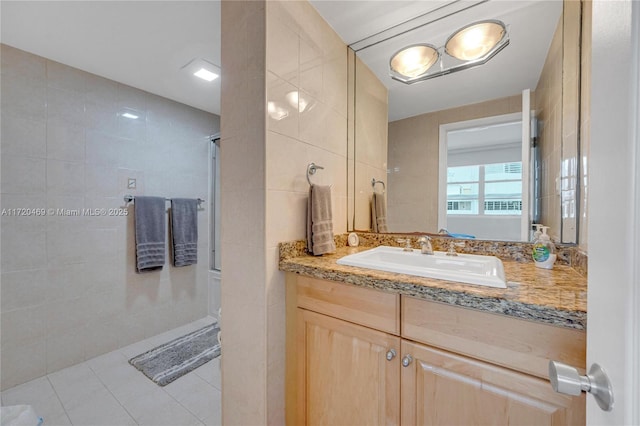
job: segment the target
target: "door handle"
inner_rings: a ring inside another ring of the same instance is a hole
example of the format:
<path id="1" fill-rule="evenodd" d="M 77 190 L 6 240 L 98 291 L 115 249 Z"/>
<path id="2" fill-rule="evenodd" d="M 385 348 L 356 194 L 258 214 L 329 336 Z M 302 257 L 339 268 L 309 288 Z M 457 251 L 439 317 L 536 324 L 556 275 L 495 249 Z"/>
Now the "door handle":
<path id="1" fill-rule="evenodd" d="M 395 358 L 396 354 L 396 353 L 395 349 L 390 349 L 386 354 L 386 359 L 389 361 L 393 360 Z"/>
<path id="2" fill-rule="evenodd" d="M 576 368 L 554 361 L 549 361 L 549 378 L 554 391 L 570 395 L 580 395 L 582 391 L 592 394 L 595 398 L 600 408 L 605 411 L 611 411 L 614 403 L 613 390 L 610 382 L 604 370 L 595 362 L 591 367 L 588 374 L 584 376 L 580 375 Z"/>

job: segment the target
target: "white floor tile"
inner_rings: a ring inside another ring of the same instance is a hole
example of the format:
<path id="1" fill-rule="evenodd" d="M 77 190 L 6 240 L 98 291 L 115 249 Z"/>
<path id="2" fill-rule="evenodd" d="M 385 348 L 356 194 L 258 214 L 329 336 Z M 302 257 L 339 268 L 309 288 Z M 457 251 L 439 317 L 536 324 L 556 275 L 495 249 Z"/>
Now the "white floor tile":
<path id="1" fill-rule="evenodd" d="M 195 374 L 200 377 L 219 390 L 221 390 L 221 383 L 220 360 L 220 356 L 194 370 Z"/>
<path id="2" fill-rule="evenodd" d="M 72 424 L 70 420 L 66 414 L 62 413 L 61 415 L 49 417 L 42 416 L 43 418 L 43 425 L 46 426 L 71 426 Z"/>
<path id="3" fill-rule="evenodd" d="M 220 404 L 221 396 L 220 391 L 212 386 L 195 374 L 187 374 L 168 385 L 163 389 L 192 413 L 201 420 L 212 417 L 220 413 Z"/>
<path id="4" fill-rule="evenodd" d="M 141 425 L 145 425 L 162 426 L 162 425 L 173 426 L 178 425 L 183 426 L 200 425 L 201 423 L 196 417 L 167 394 L 161 391 L 150 395 L 140 395 L 137 399 L 125 402 L 125 406 L 130 413 L 134 416 L 137 423 Z"/>
<path id="5" fill-rule="evenodd" d="M 104 388 L 104 386 L 86 362 L 58 371 L 48 375 L 49 379 L 62 403 L 65 407 L 75 405 L 78 401 L 91 393 Z"/>
<path id="6" fill-rule="evenodd" d="M 137 425 L 134 420 L 106 388 L 103 388 L 93 392 L 80 400 L 79 403 L 71 407 L 64 406 L 73 425 L 109 426 L 120 425 Z"/>
<path id="7" fill-rule="evenodd" d="M 37 415 L 45 419 L 58 417 L 65 414 L 63 407 L 47 377 L 42 377 L 2 392 L 2 405 L 18 405 L 22 404 L 31 405 Z"/>
<path id="8" fill-rule="evenodd" d="M 170 331 L 51 374 L 5 391 L 0 394 L 3 405 L 30 404 L 39 416 L 43 417 L 45 426 L 64 426 L 68 425 L 85 426 L 115 425 L 186 426 L 219 425 L 221 421 L 221 402 L 219 358 L 213 360 L 164 387 L 157 385 L 128 363 L 128 359 L 175 338 L 196 330 L 214 321 L 214 317 L 207 317 Z"/>

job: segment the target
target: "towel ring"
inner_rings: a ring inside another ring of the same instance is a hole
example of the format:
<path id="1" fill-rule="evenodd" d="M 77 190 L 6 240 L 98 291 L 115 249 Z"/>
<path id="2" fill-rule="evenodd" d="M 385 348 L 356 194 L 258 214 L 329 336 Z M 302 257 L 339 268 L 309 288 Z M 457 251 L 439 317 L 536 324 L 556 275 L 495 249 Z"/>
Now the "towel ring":
<path id="1" fill-rule="evenodd" d="M 316 164 L 312 162 L 313 163 L 308 164 L 307 169 L 307 181 L 311 187 L 312 183 L 310 177 L 311 175 L 315 174 L 318 169 L 322 170 L 325 168 Z"/>
<path id="2" fill-rule="evenodd" d="M 383 193 L 387 192 L 386 191 L 386 186 L 384 182 L 380 180 L 376 180 L 375 178 L 372 178 L 371 184 L 372 184 L 373 191 L 375 192 L 375 186 L 378 182 L 379 183 L 382 185 L 383 189 Z"/>

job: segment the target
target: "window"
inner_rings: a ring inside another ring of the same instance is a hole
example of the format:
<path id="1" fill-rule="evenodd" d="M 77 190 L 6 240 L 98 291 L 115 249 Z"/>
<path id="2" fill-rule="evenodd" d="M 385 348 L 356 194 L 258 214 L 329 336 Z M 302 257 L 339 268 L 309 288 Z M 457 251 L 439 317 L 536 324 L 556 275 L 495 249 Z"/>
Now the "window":
<path id="1" fill-rule="evenodd" d="M 522 166 L 521 162 L 504 163 L 451 167 L 447 168 L 447 215 L 522 215 Z"/>

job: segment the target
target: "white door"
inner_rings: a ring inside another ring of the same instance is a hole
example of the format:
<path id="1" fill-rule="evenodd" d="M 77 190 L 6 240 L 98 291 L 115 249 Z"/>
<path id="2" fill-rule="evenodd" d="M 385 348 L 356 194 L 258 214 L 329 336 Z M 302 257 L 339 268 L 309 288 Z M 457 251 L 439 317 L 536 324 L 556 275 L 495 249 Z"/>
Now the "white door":
<path id="1" fill-rule="evenodd" d="M 589 263 L 588 296 L 587 365 L 598 363 L 605 369 L 613 385 L 614 406 L 611 412 L 601 411 L 591 396 L 587 397 L 587 423 L 607 425 L 640 425 L 640 266 L 640 127 L 638 58 L 640 47 L 638 28 L 640 21 L 640 2 L 629 0 L 612 1 L 595 0 L 593 4 L 591 122 L 591 141 L 588 188 L 588 245 Z"/>

